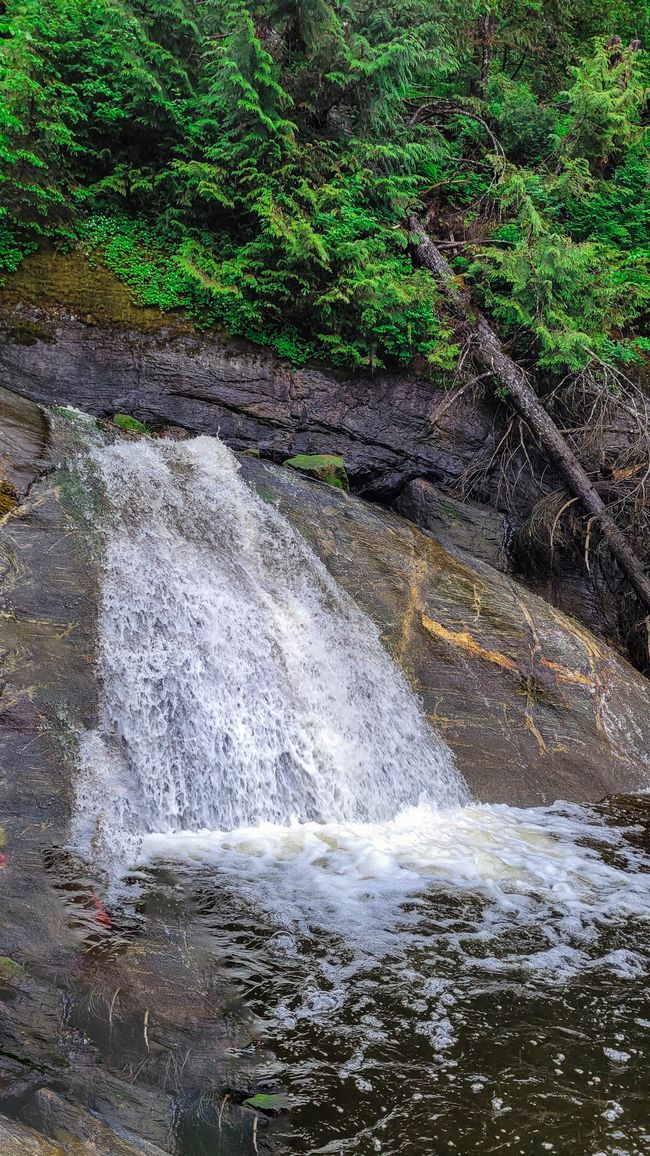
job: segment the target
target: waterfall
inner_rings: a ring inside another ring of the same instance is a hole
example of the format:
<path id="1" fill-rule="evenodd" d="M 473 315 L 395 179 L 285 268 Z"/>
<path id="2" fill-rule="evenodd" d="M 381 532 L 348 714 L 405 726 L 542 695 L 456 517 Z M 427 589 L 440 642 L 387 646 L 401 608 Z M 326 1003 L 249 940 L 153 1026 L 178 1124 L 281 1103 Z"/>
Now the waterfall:
<path id="1" fill-rule="evenodd" d="M 609 826 L 597 809 L 563 806 L 525 810 L 472 804 L 445 744 L 429 725 L 416 698 L 381 643 L 378 630 L 341 589 L 284 516 L 241 481 L 235 456 L 216 439 L 202 437 L 178 443 L 146 439 L 89 447 L 84 465 L 103 539 L 98 651 L 100 710 L 97 728 L 83 737 L 72 841 L 77 850 L 104 868 L 117 893 L 131 869 L 165 862 L 218 885 L 220 898 L 252 912 L 252 925 L 326 929 L 363 960 L 369 952 L 406 964 L 409 950 L 430 940 L 429 910 L 436 944 L 473 968 L 480 966 L 492 972 L 516 965 L 568 975 L 590 965 L 638 969 L 636 952 L 619 953 L 597 930 L 628 919 L 646 920 L 650 879 L 623 828 Z M 435 907 L 438 893 L 454 896 L 450 918 Z M 403 901 L 419 897 L 407 911 Z"/>
<path id="2" fill-rule="evenodd" d="M 376 630 L 276 508 L 242 482 L 235 457 L 215 438 L 177 442 L 147 439 L 88 447 L 82 467 L 95 499 L 92 519 L 102 532 L 102 564 L 98 648 L 100 709 L 97 727 L 83 739 L 71 846 L 106 873 L 104 900 L 116 922 L 128 915 L 145 953 L 150 896 L 157 919 L 169 920 L 156 952 L 178 941 L 223 983 L 228 977 L 275 1055 L 267 1070 L 293 1096 L 291 1120 L 301 1151 L 366 1153 L 370 1139 L 377 1151 L 440 1152 L 441 1121 L 448 1116 L 457 1148 L 474 1127 L 469 1147 L 485 1150 L 486 1120 L 498 1120 L 498 1145 L 508 1147 L 500 1121 L 517 1103 L 536 1146 L 552 1151 L 547 1108 L 562 1089 L 571 1110 L 595 1096 L 600 1120 L 617 1128 L 611 1143 L 595 1132 L 588 1151 L 619 1152 L 621 1100 L 610 1065 L 628 1065 L 642 1087 L 650 909 L 647 832 L 618 809 L 561 804 L 529 809 L 471 803 L 446 746 L 432 728 Z M 640 1151 L 632 1110 L 624 1151 Z M 316 1105 L 308 1130 L 305 1125 L 301 1105 Z M 592 1036 L 591 1055 L 584 1059 L 587 1032 Z M 102 924 L 91 936 L 113 936 Z"/>
<path id="3" fill-rule="evenodd" d="M 235 456 L 215 438 L 202 437 L 181 442 L 141 440 L 96 447 L 89 452 L 90 477 L 99 488 L 104 545 L 98 659 L 102 698 L 99 728 L 83 742 L 86 773 L 81 779 L 79 821 L 90 841 L 100 823 L 109 843 L 120 834 L 234 829 L 267 823 L 382 822 L 423 801 L 434 809 L 462 805 L 468 795 L 445 744 L 430 727 L 406 681 L 381 644 L 377 628 L 339 588 L 320 561 L 274 506 L 265 502 L 240 479 Z"/>

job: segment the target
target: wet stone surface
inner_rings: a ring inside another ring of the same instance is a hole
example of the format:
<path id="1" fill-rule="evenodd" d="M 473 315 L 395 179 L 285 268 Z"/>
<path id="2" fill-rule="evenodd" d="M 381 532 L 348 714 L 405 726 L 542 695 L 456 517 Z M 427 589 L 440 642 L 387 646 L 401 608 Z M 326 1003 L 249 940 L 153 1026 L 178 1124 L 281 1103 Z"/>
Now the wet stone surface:
<path id="1" fill-rule="evenodd" d="M 647 751 L 650 747 L 650 683 L 586 629 L 486 563 L 440 543 L 400 517 L 246 456 L 241 456 L 242 475 L 302 533 L 333 575 L 380 627 L 385 644 L 405 670 L 430 719 L 449 744 L 475 798 L 488 802 L 504 802 L 524 806 L 552 803 L 555 799 L 597 800 L 609 794 L 639 789 L 646 784 Z"/>
<path id="2" fill-rule="evenodd" d="M 77 734 L 95 723 L 98 693 L 94 666 L 97 598 L 96 543 L 79 509 L 79 487 L 74 475 L 54 467 L 66 450 L 38 407 L 0 393 L 0 457 L 18 492 L 16 506 L 0 520 L 2 694 L 0 700 L 0 899 L 2 914 L 0 954 L 6 961 L 0 972 L 0 1115 L 0 1150 L 3 1156 L 89 1152 L 114 1156 L 175 1151 L 178 1129 L 203 1096 L 220 1099 L 220 1089 L 230 1085 L 254 1089 L 256 1046 L 249 1021 L 219 973 L 218 962 L 197 947 L 169 884 L 152 889 L 147 911 L 113 917 L 103 881 L 65 851 L 73 805 Z M 236 1156 L 250 1152 L 253 1113 L 230 1114 L 222 1152 Z M 55 1142 L 49 1145 L 36 1133 L 43 1132 Z"/>

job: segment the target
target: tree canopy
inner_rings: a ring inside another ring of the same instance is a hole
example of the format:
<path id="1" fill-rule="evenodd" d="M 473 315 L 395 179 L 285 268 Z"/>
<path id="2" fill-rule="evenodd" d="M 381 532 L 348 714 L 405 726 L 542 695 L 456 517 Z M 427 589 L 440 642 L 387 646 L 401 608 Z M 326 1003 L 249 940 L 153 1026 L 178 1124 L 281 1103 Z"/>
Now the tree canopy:
<path id="1" fill-rule="evenodd" d="M 0 274 L 13 271 L 36 246 L 84 246 L 128 283 L 140 302 L 189 311 L 198 324 L 217 326 L 272 346 L 298 363 L 314 356 L 354 368 L 416 364 L 434 375 L 453 368 L 460 349 L 435 282 L 412 258 L 407 221 L 418 213 L 520 358 L 552 375 L 579 369 L 592 360 L 633 365 L 648 347 L 641 328 L 649 297 L 647 138 L 642 127 L 648 77 L 646 0 L 296 0 L 8 0 L 0 6 Z"/>

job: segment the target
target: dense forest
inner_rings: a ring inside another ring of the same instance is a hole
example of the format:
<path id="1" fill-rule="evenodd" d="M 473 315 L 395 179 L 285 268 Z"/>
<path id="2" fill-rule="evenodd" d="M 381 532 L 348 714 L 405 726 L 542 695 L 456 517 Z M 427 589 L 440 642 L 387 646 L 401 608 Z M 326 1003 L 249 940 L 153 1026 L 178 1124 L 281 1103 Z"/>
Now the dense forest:
<path id="1" fill-rule="evenodd" d="M 184 312 L 199 327 L 215 327 L 268 346 L 298 365 L 312 359 L 363 372 L 410 367 L 445 387 L 486 391 L 515 410 L 497 450 L 507 492 L 501 503 L 527 524 L 528 548 L 542 540 L 551 556 L 564 539 L 589 567 L 602 548 L 617 561 L 605 581 L 624 597 L 623 636 L 643 636 L 635 661 L 650 668 L 650 396 L 647 379 L 649 340 L 643 328 L 650 298 L 648 144 L 644 123 L 650 68 L 645 46 L 647 0 L 404 0 L 248 0 L 5 0 L 0 9 L 0 279 L 38 247 L 79 250 L 127 283 L 136 302 Z M 536 508 L 518 506 L 516 488 L 524 472 L 540 486 Z M 467 494 L 491 463 L 478 461 Z"/>
<path id="2" fill-rule="evenodd" d="M 648 61 L 641 47 L 647 17 L 645 0 L 507 0 L 375 1 L 287 0 L 9 0 L 0 7 L 0 271 L 12 270 L 36 245 L 85 246 L 130 284 L 141 302 L 188 310 L 199 320 L 271 345 L 296 362 L 315 356 L 351 366 L 428 364 L 432 373 L 454 369 L 463 346 L 429 273 L 414 266 L 409 240 L 409 214 L 425 218 L 453 267 L 524 361 L 561 374 L 598 361 L 625 366 L 639 361 L 646 346 L 638 323 L 648 299 L 647 241 L 649 206 L 642 117 Z"/>

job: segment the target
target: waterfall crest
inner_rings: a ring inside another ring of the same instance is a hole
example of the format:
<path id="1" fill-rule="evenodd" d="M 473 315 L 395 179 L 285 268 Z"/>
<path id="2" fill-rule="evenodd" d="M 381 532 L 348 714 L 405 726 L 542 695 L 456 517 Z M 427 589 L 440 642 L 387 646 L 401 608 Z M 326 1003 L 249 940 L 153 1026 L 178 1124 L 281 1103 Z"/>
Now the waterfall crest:
<path id="1" fill-rule="evenodd" d="M 85 741 L 79 820 L 89 840 L 98 821 L 134 835 L 156 832 L 228 830 L 271 822 L 381 822 L 422 801 L 437 809 L 466 803 L 467 791 L 442 740 L 431 729 L 405 679 L 382 646 L 377 629 L 337 585 L 307 545 L 273 506 L 266 503 L 240 479 L 236 457 L 217 439 L 202 437 L 182 442 L 140 440 L 93 448 L 89 453 L 90 474 L 101 495 L 104 549 L 99 655 L 102 702 L 99 729 Z"/>

